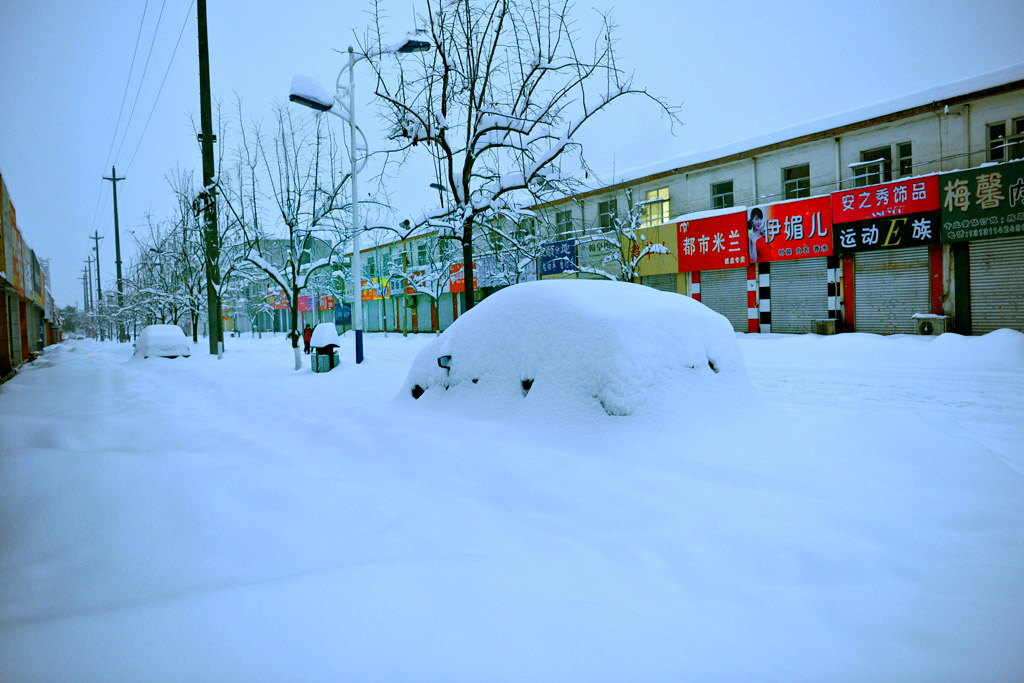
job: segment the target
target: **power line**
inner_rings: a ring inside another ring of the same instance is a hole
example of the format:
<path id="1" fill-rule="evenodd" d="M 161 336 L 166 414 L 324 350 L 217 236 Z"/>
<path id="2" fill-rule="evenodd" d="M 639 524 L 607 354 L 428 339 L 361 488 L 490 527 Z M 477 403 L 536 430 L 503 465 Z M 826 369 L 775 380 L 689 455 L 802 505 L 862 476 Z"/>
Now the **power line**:
<path id="1" fill-rule="evenodd" d="M 117 138 L 117 134 L 123 114 L 124 106 L 132 75 L 134 71 L 134 64 L 137 56 L 137 52 L 141 37 L 141 33 L 144 23 L 148 8 L 148 0 L 146 0 L 144 7 L 143 14 L 141 18 L 129 71 L 121 101 L 119 112 L 106 158 L 102 168 L 105 168 L 109 162 Z M 96 226 L 100 204 L 103 194 L 103 183 L 100 182 L 91 228 L 95 228 Z"/>
<path id="2" fill-rule="evenodd" d="M 132 164 L 146 133 L 148 126 L 157 106 L 163 88 L 174 60 L 179 45 L 185 29 L 191 16 L 191 12 L 194 5 L 195 0 L 192 0 L 188 10 L 173 51 L 153 104 L 139 139 L 126 168 L 126 172 L 130 169 Z"/>
<path id="3" fill-rule="evenodd" d="M 147 56 L 146 62 L 141 76 L 128 120 L 115 156 L 115 161 L 119 158 L 121 150 L 126 139 L 127 133 L 130 126 L 146 75 L 148 71 L 148 67 L 159 30 L 160 25 L 166 2 L 166 0 L 163 0 Z"/>

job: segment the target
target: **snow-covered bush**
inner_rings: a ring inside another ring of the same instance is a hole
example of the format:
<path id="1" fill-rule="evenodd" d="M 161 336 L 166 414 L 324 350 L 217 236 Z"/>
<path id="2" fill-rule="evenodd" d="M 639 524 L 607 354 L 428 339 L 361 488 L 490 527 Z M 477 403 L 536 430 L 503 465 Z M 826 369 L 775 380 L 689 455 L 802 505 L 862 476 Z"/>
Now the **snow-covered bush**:
<path id="1" fill-rule="evenodd" d="M 135 347 L 135 357 L 147 358 L 152 357 L 176 357 L 180 356 L 187 357 L 192 353 L 187 339 L 182 329 L 176 325 L 149 325 L 139 333 Z"/>
<path id="2" fill-rule="evenodd" d="M 693 299 L 631 283 L 590 280 L 557 280 L 523 283 L 499 291 L 456 320 L 443 334 L 423 348 L 414 362 L 399 396 L 433 405 L 464 405 L 471 410 L 507 414 L 511 411 L 569 417 L 597 409 L 611 415 L 632 415 L 644 406 L 676 408 L 673 412 L 752 406 L 756 393 L 749 381 L 736 338 L 728 320 Z"/>

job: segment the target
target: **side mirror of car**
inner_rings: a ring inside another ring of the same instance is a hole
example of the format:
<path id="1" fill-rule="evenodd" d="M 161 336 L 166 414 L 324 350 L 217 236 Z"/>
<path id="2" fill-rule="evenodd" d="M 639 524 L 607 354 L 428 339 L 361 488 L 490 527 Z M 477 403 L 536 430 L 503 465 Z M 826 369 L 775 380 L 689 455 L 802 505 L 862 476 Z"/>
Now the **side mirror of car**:
<path id="1" fill-rule="evenodd" d="M 450 371 L 451 355 L 446 355 L 444 356 L 440 356 L 437 361 L 439 367 Z"/>

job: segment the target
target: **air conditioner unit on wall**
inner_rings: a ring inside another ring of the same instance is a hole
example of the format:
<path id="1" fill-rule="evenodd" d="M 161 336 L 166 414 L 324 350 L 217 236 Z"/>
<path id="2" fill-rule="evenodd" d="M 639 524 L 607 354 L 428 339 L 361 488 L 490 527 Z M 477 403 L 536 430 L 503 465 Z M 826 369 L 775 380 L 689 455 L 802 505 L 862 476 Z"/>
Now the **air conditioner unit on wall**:
<path id="1" fill-rule="evenodd" d="M 920 314 L 915 314 L 912 316 L 916 325 L 916 331 L 918 335 L 935 336 L 942 334 L 946 332 L 949 324 L 949 317 L 944 315 Z"/>

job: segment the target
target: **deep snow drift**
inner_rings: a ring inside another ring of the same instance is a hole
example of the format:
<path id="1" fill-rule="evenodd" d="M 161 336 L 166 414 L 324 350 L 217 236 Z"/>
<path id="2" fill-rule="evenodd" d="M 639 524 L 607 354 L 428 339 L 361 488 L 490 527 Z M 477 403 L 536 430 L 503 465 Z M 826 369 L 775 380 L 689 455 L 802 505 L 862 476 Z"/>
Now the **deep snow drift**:
<path id="1" fill-rule="evenodd" d="M 645 405 L 631 416 L 538 419 L 425 406 L 399 394 L 416 353 L 437 338 L 367 335 L 367 363 L 354 367 L 352 336 L 342 337 L 342 366 L 329 373 L 293 372 L 285 338 L 229 339 L 223 361 L 205 355 L 130 363 L 131 346 L 88 342 L 57 345 L 0 390 L 0 674 L 10 680 L 700 680 L 1020 680 L 1024 675 L 1024 590 L 1024 334 L 1002 332 L 978 338 L 739 336 L 739 348 L 763 406 L 738 419 L 680 406 Z"/>

